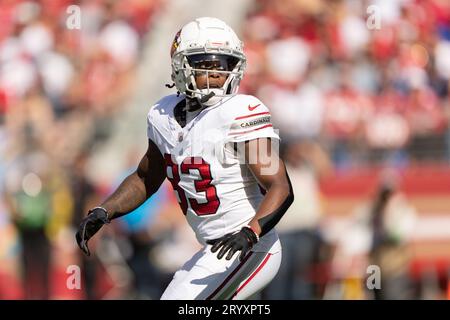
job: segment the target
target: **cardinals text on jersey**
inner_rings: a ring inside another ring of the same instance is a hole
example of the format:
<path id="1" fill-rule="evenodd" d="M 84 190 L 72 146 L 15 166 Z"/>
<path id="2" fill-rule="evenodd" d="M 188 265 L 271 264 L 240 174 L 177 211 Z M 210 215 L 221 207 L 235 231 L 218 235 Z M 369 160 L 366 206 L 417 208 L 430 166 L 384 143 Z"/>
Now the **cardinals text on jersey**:
<path id="1" fill-rule="evenodd" d="M 263 198 L 263 193 L 255 178 L 235 150 L 236 143 L 266 137 L 278 142 L 279 138 L 271 123 L 269 110 L 263 103 L 253 96 L 239 94 L 222 100 L 220 103 L 193 113 L 187 112 L 185 127 L 181 126 L 174 117 L 174 109 L 183 100 L 184 96 L 170 95 L 163 98 L 152 107 L 148 114 L 148 136 L 158 147 L 165 160 L 167 177 L 172 185 L 181 208 L 200 243 L 204 244 L 206 240 L 218 238 L 228 233 L 240 230 L 244 226 L 253 218 Z M 279 246 L 272 246 L 278 238 L 273 229 L 254 247 L 253 251 L 279 250 Z"/>

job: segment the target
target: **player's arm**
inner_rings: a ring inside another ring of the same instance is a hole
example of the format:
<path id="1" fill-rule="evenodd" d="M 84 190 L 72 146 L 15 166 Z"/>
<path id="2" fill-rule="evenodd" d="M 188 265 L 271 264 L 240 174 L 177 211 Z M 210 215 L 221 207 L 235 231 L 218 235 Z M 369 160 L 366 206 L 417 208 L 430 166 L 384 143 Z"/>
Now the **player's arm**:
<path id="1" fill-rule="evenodd" d="M 254 218 L 250 221 L 248 226 L 243 227 L 240 231 L 234 234 L 229 234 L 216 240 L 207 242 L 213 245 L 211 249 L 213 253 L 219 250 L 218 257 L 220 259 L 227 253 L 226 259 L 231 259 L 235 252 L 241 251 L 240 258 L 242 260 L 251 248 L 259 241 L 259 237 L 263 236 L 267 233 L 278 223 L 293 201 L 294 197 L 292 187 L 283 162 L 279 157 L 277 153 L 272 150 L 271 142 L 269 138 L 260 138 L 245 142 L 245 160 L 248 167 L 260 184 L 266 191 L 263 201 L 258 209 Z"/>
<path id="2" fill-rule="evenodd" d="M 131 212 L 142 204 L 152 195 L 158 190 L 165 178 L 164 160 L 156 145 L 149 139 L 148 148 L 135 171 L 126 178 L 119 186 L 112 195 L 111 195 L 99 206 L 89 211 L 88 216 L 84 218 L 76 235 L 77 242 L 81 249 L 88 255 L 90 254 L 87 244 L 87 242 L 103 225 L 108 223 L 112 220 Z"/>
<path id="3" fill-rule="evenodd" d="M 269 232 L 280 220 L 294 200 L 294 196 L 292 188 L 284 163 L 279 157 L 277 153 L 272 150 L 270 139 L 266 138 L 260 138 L 255 140 L 245 142 L 246 162 L 248 167 L 260 184 L 266 191 L 264 198 L 254 217 L 249 223 L 249 227 L 259 236 L 263 236 Z M 254 161 L 251 161 L 253 156 Z"/>
<path id="4" fill-rule="evenodd" d="M 158 190 L 165 178 L 164 160 L 156 145 L 149 139 L 148 149 L 141 160 L 136 170 L 123 181 L 112 195 L 105 200 L 101 205 L 108 213 L 108 219 L 111 220 L 124 215 L 134 210 L 142 204 Z"/>

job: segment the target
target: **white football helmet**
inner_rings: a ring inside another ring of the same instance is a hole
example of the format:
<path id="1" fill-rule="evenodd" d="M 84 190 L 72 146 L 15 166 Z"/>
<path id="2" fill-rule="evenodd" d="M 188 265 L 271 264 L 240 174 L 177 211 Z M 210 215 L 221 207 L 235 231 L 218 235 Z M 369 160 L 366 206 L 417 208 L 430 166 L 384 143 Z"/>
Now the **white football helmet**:
<path id="1" fill-rule="evenodd" d="M 232 29 L 224 22 L 216 18 L 206 17 L 198 18 L 182 27 L 177 33 L 173 41 L 171 49 L 172 69 L 172 78 L 178 91 L 190 98 L 197 98 L 200 103 L 207 106 L 214 105 L 227 96 L 236 94 L 246 65 L 246 58 L 243 51 L 243 44 Z M 208 77 L 211 72 L 217 73 L 226 74 L 227 78 L 224 84 L 221 88 L 215 87 L 210 87 Z M 206 73 L 207 83 L 207 88 L 199 89 L 196 83 L 195 74 L 200 72 Z"/>

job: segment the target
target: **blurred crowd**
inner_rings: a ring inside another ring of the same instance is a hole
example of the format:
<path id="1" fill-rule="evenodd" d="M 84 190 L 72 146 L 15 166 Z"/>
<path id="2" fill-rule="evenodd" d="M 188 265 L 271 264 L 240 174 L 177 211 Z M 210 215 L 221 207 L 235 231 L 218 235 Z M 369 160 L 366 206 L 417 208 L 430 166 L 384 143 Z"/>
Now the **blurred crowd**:
<path id="1" fill-rule="evenodd" d="M 159 192 L 134 212 L 107 228 L 89 243 L 95 254 L 89 258 L 82 256 L 74 241 L 74 230 L 88 210 L 107 196 L 136 165 L 139 156 L 130 146 L 128 166 L 114 183 L 92 181 L 87 171 L 87 164 L 94 150 L 112 135 L 111 123 L 121 112 L 131 96 L 146 34 L 151 31 L 154 17 L 163 10 L 168 0 L 88 1 L 50 0 L 29 1 L 8 0 L 0 2 L 0 180 L 0 299 L 45 299 L 158 298 L 174 272 L 199 247 L 181 214 L 170 187 L 165 183 Z M 331 248 L 320 228 L 325 212 L 318 182 L 331 173 L 369 164 L 386 163 L 398 167 L 425 161 L 444 162 L 450 160 L 449 100 L 450 76 L 450 2 L 443 0 L 331 0 L 255 0 L 240 30 L 249 64 L 241 86 L 241 92 L 255 95 L 271 108 L 275 127 L 279 129 L 284 143 L 280 148 L 296 191 L 296 201 L 278 227 L 283 245 L 285 261 L 276 280 L 261 295 L 271 299 L 361 298 L 365 295 L 333 295 L 327 283 L 338 274 L 346 244 L 365 243 L 356 250 L 368 260 L 384 261 L 382 252 L 402 252 L 415 218 L 415 211 L 392 185 L 383 180 L 366 207 L 355 209 L 354 217 L 343 237 L 332 240 L 345 245 Z M 79 265 L 82 271 L 81 290 L 69 290 L 66 285 L 68 265 Z M 77 12 L 67 8 L 76 4 L 81 10 L 80 29 L 67 26 L 68 18 Z M 379 221 L 386 210 L 394 212 L 388 222 Z M 408 286 L 408 281 L 400 276 L 400 285 Z M 369 5 L 375 5 L 375 11 L 367 12 Z M 400 205 L 388 205 L 391 195 L 394 202 Z"/>
<path id="2" fill-rule="evenodd" d="M 296 195 L 293 204 L 277 227 L 283 247 L 284 262 L 276 278 L 263 293 L 265 298 L 282 299 L 348 298 L 353 299 L 400 299 L 423 298 L 426 285 L 422 286 L 411 278 L 411 239 L 417 225 L 418 213 L 400 187 L 401 182 L 397 171 L 419 164 L 430 163 L 447 163 L 450 159 L 450 132 L 448 124 L 450 113 L 450 2 L 443 0 L 375 0 L 370 1 L 358 0 L 256 0 L 242 27 L 248 66 L 240 91 L 255 95 L 270 107 L 275 128 L 279 129 L 282 140 L 282 152 Z M 390 168 L 380 175 L 378 184 L 369 196 L 361 197 L 348 207 L 342 227 L 325 227 L 334 208 L 327 207 L 327 200 L 321 191 L 320 182 L 366 166 Z M 371 264 L 379 266 L 383 274 L 381 286 L 383 290 L 368 291 L 364 283 L 367 277 L 366 267 Z M 448 276 L 444 274 L 443 284 L 436 285 L 432 297 L 439 298 L 447 287 Z"/>
<path id="3" fill-rule="evenodd" d="M 449 111 L 450 47 L 450 3 L 444 0 L 402 0 L 384 1 L 334 0 L 330 1 L 314 0 L 287 0 L 273 1 L 259 0 L 243 26 L 245 46 L 249 65 L 241 90 L 259 97 L 270 106 L 275 123 L 285 138 L 318 141 L 329 153 L 338 170 L 370 162 L 391 164 L 400 166 L 419 160 L 449 161 L 450 157 L 450 144 L 448 127 Z"/>
<path id="4" fill-rule="evenodd" d="M 0 206 L 0 298 L 19 298 L 42 299 L 69 296 L 71 294 L 51 286 L 58 270 L 62 270 L 63 287 L 67 265 L 80 263 L 73 239 L 73 230 L 90 207 L 111 191 L 112 185 L 91 182 L 86 171 L 86 164 L 96 147 L 109 138 L 113 129 L 111 124 L 130 97 L 144 43 L 143 38 L 151 28 L 153 18 L 164 5 L 164 0 L 142 1 L 138 0 L 122 1 L 99 0 L 93 1 L 44 0 L 36 1 L 5 0 L 0 2 L 1 27 L 0 32 L 0 174 L 2 199 Z M 83 272 L 86 268 L 86 298 L 98 298 L 102 295 L 94 292 L 98 263 L 83 260 Z"/>

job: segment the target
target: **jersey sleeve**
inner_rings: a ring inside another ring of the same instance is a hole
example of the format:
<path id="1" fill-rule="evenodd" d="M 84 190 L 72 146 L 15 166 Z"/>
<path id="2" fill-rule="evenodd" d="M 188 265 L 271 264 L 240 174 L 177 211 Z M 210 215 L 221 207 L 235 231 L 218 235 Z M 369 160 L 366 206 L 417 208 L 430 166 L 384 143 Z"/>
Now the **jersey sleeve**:
<path id="1" fill-rule="evenodd" d="M 147 116 L 147 137 L 155 143 L 156 143 L 156 137 L 154 125 L 152 117 L 152 111 L 150 110 Z"/>
<path id="2" fill-rule="evenodd" d="M 278 134 L 272 124 L 270 111 L 260 100 L 252 96 L 247 96 L 248 98 L 241 102 L 239 107 L 233 113 L 233 117 L 229 128 L 227 140 L 230 142 L 240 142 L 252 140 L 259 138 L 269 138 L 280 139 Z"/>
<path id="3" fill-rule="evenodd" d="M 151 140 L 158 145 L 164 142 L 164 137 L 167 137 L 167 132 L 170 132 L 170 130 L 165 123 L 166 123 L 165 119 L 173 112 L 173 107 L 184 97 L 179 97 L 175 94 L 173 95 L 165 96 L 154 104 L 149 110 L 147 117 L 147 138 Z"/>

